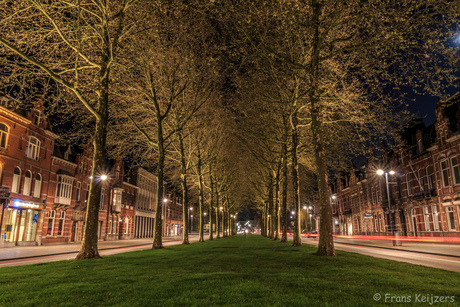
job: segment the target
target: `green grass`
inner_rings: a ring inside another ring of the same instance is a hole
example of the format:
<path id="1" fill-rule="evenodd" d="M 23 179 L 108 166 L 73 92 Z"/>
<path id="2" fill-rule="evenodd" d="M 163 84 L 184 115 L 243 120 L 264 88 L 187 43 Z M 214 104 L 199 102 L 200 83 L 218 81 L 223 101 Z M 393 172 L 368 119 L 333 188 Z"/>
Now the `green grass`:
<path id="1" fill-rule="evenodd" d="M 384 302 L 386 293 L 396 296 L 411 296 L 411 305 L 429 305 L 416 302 L 416 295 L 455 296 L 455 302 L 449 305 L 460 305 L 460 274 L 452 272 L 385 260 L 339 251 L 337 257 L 321 257 L 313 255 L 316 250 L 313 246 L 292 247 L 290 243 L 281 243 L 256 235 L 251 235 L 246 239 L 239 236 L 183 246 L 173 246 L 160 250 L 151 250 L 121 254 L 98 259 L 78 261 L 62 261 L 28 266 L 0 268 L 0 306 L 97 306 L 106 305 L 129 306 L 214 306 L 219 305 L 250 306 L 372 306 L 377 304 L 392 305 Z M 378 292 L 383 298 L 378 303 L 372 298 Z M 394 300 L 393 305 L 400 305 Z"/>

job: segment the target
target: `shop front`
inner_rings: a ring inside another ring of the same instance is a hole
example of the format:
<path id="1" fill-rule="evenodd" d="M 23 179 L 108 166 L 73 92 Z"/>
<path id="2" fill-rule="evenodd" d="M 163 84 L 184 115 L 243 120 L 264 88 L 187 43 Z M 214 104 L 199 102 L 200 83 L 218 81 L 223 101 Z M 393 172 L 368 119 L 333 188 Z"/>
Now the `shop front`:
<path id="1" fill-rule="evenodd" d="M 4 246 L 24 245 L 36 245 L 41 243 L 39 237 L 37 237 L 37 231 L 41 228 L 38 226 L 41 216 L 41 212 L 43 209 L 43 204 L 39 204 L 30 202 L 25 202 L 17 200 L 11 200 L 5 211 L 6 218 L 4 222 L 3 243 Z"/>

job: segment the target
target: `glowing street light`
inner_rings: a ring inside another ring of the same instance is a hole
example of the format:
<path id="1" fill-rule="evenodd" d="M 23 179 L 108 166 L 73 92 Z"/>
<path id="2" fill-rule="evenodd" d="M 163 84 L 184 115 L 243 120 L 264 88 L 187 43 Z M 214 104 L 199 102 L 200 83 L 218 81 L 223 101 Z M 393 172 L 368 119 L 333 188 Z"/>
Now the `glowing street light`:
<path id="1" fill-rule="evenodd" d="M 389 214 L 389 222 L 391 229 L 391 234 L 394 239 L 395 234 L 394 233 L 394 223 L 392 215 L 391 210 L 390 193 L 389 188 L 388 174 L 393 175 L 395 174 L 395 172 L 391 170 L 389 172 L 379 169 L 376 173 L 381 176 L 384 174 L 385 174 L 386 187 L 387 193 L 387 198 Z M 393 245 L 396 246 L 396 240 L 393 240 Z"/>

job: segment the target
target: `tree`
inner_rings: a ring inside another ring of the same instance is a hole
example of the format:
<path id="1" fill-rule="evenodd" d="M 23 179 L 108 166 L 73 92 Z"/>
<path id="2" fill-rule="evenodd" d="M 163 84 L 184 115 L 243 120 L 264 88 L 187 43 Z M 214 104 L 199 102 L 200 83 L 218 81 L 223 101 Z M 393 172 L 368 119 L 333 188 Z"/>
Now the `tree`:
<path id="1" fill-rule="evenodd" d="M 107 2 L 99 1 L 59 1 L 47 2 L 31 0 L 33 1 L 16 1 L 3 5 L 0 10 L 0 51 L 3 55 L 1 59 L 3 81 L 10 86 L 24 86 L 23 79 L 33 79 L 31 86 L 40 86 L 44 88 L 51 83 L 80 103 L 86 110 L 86 116 L 92 119 L 93 129 L 93 154 L 92 177 L 86 212 L 85 231 L 81 248 L 76 258 L 81 259 L 99 257 L 97 245 L 98 212 L 101 189 L 100 177 L 104 171 L 105 150 L 109 116 L 111 80 L 113 67 L 117 61 L 120 50 L 136 25 L 137 18 L 142 18 L 137 1 L 129 0 Z M 66 101 L 60 101 L 63 109 Z"/>
<path id="2" fill-rule="evenodd" d="M 422 3 L 412 0 L 402 1 L 394 4 L 386 1 L 375 1 L 371 2 L 353 1 L 345 3 L 325 0 L 294 1 L 267 2 L 261 1 L 249 4 L 244 11 L 248 17 L 244 19 L 233 10 L 242 29 L 260 56 L 273 63 L 279 73 L 291 78 L 293 85 L 293 109 L 291 119 L 294 133 L 299 128 L 308 128 L 304 135 L 309 137 L 303 144 L 309 143 L 314 159 L 318 184 L 321 219 L 320 238 L 318 255 L 335 255 L 332 238 L 330 201 L 328 183 L 328 169 L 332 164 L 328 156 L 333 144 L 344 144 L 342 152 L 346 154 L 358 146 L 348 146 L 353 143 L 365 148 L 379 137 L 392 132 L 391 126 L 400 120 L 389 117 L 396 104 L 389 91 L 393 89 L 397 93 L 406 85 L 416 86 L 429 75 L 429 87 L 442 88 L 442 80 L 452 80 L 452 71 L 447 66 L 456 59 L 448 43 L 450 26 L 457 21 L 449 1 L 430 1 Z M 292 141 L 294 155 L 299 149 L 295 136 Z M 381 122 L 383 117 L 388 118 L 387 122 Z M 348 142 L 344 142 L 344 136 L 348 137 Z M 296 118 L 303 118 L 298 124 Z M 444 74 L 439 73 L 441 67 Z"/>

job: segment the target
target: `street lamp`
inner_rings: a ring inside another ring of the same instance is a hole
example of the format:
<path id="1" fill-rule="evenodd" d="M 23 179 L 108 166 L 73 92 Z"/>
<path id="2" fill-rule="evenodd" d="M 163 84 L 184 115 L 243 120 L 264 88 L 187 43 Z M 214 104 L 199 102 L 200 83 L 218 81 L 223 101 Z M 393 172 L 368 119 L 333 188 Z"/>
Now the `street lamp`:
<path id="1" fill-rule="evenodd" d="M 190 219 L 189 217 L 190 225 L 190 234 L 192 231 L 193 227 L 192 223 L 193 225 L 193 215 L 191 214 L 193 210 L 192 206 L 191 208 L 190 206 L 189 211 Z"/>
<path id="2" fill-rule="evenodd" d="M 384 174 L 385 174 L 385 178 L 387 194 L 387 198 L 389 214 L 389 221 L 391 229 L 391 234 L 394 239 L 395 234 L 394 233 L 394 223 L 393 218 L 391 213 L 391 209 L 390 194 L 389 187 L 388 174 L 393 175 L 395 174 L 395 172 L 391 170 L 389 171 L 390 172 L 379 169 L 378 171 L 377 169 L 377 174 L 381 176 Z M 393 240 L 393 245 L 395 246 L 397 245 L 395 240 Z"/>

